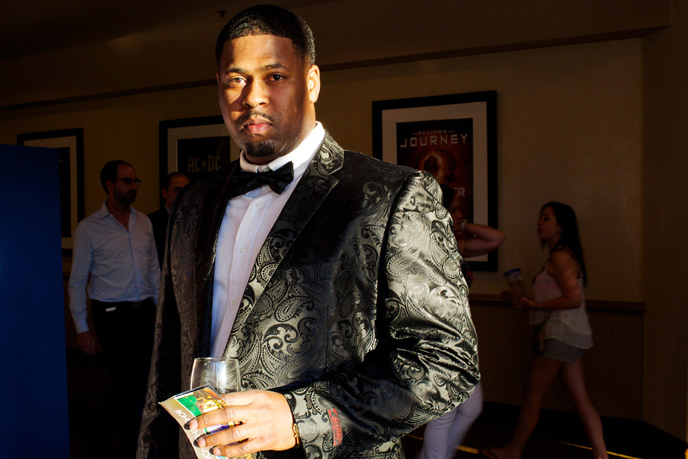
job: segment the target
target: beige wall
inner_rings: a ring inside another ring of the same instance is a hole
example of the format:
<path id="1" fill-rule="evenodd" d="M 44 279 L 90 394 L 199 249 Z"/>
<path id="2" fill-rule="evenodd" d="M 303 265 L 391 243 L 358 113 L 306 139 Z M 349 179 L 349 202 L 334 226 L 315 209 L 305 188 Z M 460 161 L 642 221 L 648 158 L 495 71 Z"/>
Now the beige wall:
<path id="1" fill-rule="evenodd" d="M 641 301 L 640 252 L 626 249 L 640 246 L 641 199 L 642 119 L 641 39 L 627 40 L 409 63 L 323 73 L 323 89 L 317 106 L 318 117 L 344 147 L 368 153 L 372 152 L 372 101 L 377 100 L 491 90 L 498 92 L 499 224 L 508 237 L 500 252 L 500 272 L 511 266 L 521 266 L 528 277 L 536 274 L 544 258 L 533 229 L 540 205 L 552 199 L 568 202 L 578 211 L 590 274 L 587 297 L 604 300 Z M 157 207 L 158 165 L 158 122 L 162 120 L 219 114 L 214 86 L 196 88 L 0 112 L 0 143 L 14 143 L 18 133 L 80 127 L 84 129 L 86 204 L 87 215 L 99 208 L 104 196 L 98 183 L 98 173 L 105 161 L 118 157 L 133 163 L 144 182 L 136 206 L 147 213 Z M 505 285 L 500 273 L 476 273 L 475 293 L 499 293 Z"/>
<path id="2" fill-rule="evenodd" d="M 509 266 L 521 266 L 529 277 L 537 273 L 544 258 L 535 234 L 535 222 L 541 205 L 553 199 L 569 203 L 578 211 L 590 273 L 587 295 L 593 299 L 641 301 L 639 251 L 630 254 L 626 248 L 640 246 L 642 139 L 642 61 L 640 40 L 619 41 L 412 63 L 335 72 L 323 75 L 323 91 L 318 105 L 319 117 L 336 138 L 349 148 L 370 152 L 372 147 L 372 124 L 371 101 L 378 100 L 478 91 L 494 89 L 498 92 L 499 221 L 508 238 L 500 251 L 500 272 Z M 499 293 L 505 285 L 500 273 L 476 273 L 475 293 Z"/>
<path id="3" fill-rule="evenodd" d="M 688 183 L 686 179 L 688 132 L 688 2 L 676 1 L 674 13 L 674 24 L 671 28 L 647 37 L 644 44 L 645 118 L 644 135 L 644 215 L 643 244 L 644 252 L 643 283 L 645 300 L 647 304 L 645 346 L 645 379 L 644 412 L 647 420 L 679 438 L 688 439 L 688 363 L 688 264 L 688 240 L 685 229 L 688 225 Z"/>
<path id="4" fill-rule="evenodd" d="M 214 87 L 208 86 L 203 88 L 154 93 L 134 96 L 104 99 L 37 108 L 0 112 L 0 143 L 16 143 L 16 134 L 79 127 L 84 129 L 84 142 L 85 206 L 87 215 L 98 209 L 106 197 L 99 183 L 99 171 L 107 160 L 122 159 L 132 163 L 143 181 L 134 207 L 148 213 L 159 207 L 159 148 L 158 131 L 159 121 L 172 119 L 213 115 L 219 115 Z"/>

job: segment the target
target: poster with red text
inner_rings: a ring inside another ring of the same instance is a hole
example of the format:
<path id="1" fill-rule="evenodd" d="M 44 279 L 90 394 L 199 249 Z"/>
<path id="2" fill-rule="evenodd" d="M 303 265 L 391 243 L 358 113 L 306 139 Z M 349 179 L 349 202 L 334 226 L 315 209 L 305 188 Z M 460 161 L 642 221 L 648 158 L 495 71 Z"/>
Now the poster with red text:
<path id="1" fill-rule="evenodd" d="M 448 209 L 451 204 L 457 205 L 463 217 L 470 221 L 474 221 L 473 196 L 474 191 L 473 182 L 474 161 L 473 150 L 473 118 L 429 120 L 396 123 L 397 163 L 432 173 L 441 185 L 443 192 L 443 202 Z"/>

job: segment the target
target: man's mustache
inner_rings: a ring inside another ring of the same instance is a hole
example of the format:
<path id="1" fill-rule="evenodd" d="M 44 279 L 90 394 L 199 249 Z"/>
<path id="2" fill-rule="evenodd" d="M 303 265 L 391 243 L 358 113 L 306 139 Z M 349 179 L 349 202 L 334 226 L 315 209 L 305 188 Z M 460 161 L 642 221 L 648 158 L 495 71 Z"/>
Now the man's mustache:
<path id="1" fill-rule="evenodd" d="M 247 112 L 240 116 L 238 120 L 239 123 L 242 124 L 246 122 L 252 117 L 254 117 L 254 116 L 263 118 L 273 123 L 274 123 L 275 119 L 271 116 L 265 113 L 257 111 L 258 110 L 252 110 Z"/>

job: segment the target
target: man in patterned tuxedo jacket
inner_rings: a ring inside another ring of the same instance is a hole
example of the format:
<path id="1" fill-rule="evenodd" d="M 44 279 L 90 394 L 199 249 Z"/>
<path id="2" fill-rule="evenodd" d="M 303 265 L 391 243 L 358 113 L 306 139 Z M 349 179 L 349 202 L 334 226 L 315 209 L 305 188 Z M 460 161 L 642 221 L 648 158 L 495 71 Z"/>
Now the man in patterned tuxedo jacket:
<path id="1" fill-rule="evenodd" d="M 299 16 L 275 6 L 257 6 L 237 14 L 221 32 L 217 43 L 219 103 L 230 134 L 242 150 L 241 158 L 207 179 L 183 189 L 170 215 L 149 389 L 139 442 L 138 458 L 195 457 L 189 441 L 157 403 L 189 387 L 193 358 L 207 356 L 235 358 L 240 361 L 243 391 L 224 395 L 229 407 L 193 419 L 188 427 L 194 429 L 231 421 L 243 423 L 196 441 L 211 454 L 232 457 L 254 452 L 258 458 L 404 458 L 400 437 L 466 400 L 479 379 L 476 336 L 467 303 L 467 288 L 459 269 L 460 260 L 448 212 L 441 206 L 439 185 L 429 174 L 383 162 L 341 148 L 315 119 L 315 106 L 321 82 L 310 28 Z M 242 187 L 248 182 L 257 182 L 251 191 Z M 277 178 L 263 171 L 279 171 Z"/>

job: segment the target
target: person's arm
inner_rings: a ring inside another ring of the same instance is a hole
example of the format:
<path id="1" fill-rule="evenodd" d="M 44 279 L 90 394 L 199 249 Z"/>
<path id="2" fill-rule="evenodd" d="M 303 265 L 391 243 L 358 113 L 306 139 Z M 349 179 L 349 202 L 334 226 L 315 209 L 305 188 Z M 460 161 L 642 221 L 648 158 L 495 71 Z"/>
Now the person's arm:
<path id="1" fill-rule="evenodd" d="M 155 234 L 152 226 L 152 222 L 148 219 L 147 227 L 152 239 L 150 244 L 149 244 L 147 256 L 147 261 L 149 268 L 149 280 L 154 291 L 154 295 L 153 299 L 156 305 L 158 304 L 161 276 L 161 272 L 155 239 Z"/>
<path id="2" fill-rule="evenodd" d="M 72 264 L 68 286 L 69 296 L 69 304 L 77 335 L 77 343 L 80 349 L 85 353 L 89 355 L 96 355 L 95 339 L 89 328 L 87 320 L 88 313 L 86 288 L 88 283 L 92 253 L 91 242 L 86 229 L 84 225 L 78 225 L 74 237 L 74 244 L 72 256 Z"/>
<path id="3" fill-rule="evenodd" d="M 430 174 L 418 173 L 409 179 L 394 203 L 388 203 L 390 210 L 378 264 L 376 313 L 370 323 L 362 316 L 359 327 L 372 327 L 368 332 L 376 335 L 372 349 L 361 349 L 361 362 L 350 362 L 338 370 L 295 388 L 276 388 L 285 395 L 273 398 L 262 391 L 228 394 L 224 397 L 232 406 L 224 410 L 205 414 L 191 422 L 191 428 L 235 420 L 247 420 L 244 424 L 198 440 L 206 446 L 220 445 L 218 453 L 231 457 L 258 450 L 285 449 L 296 443 L 291 427 L 292 417 L 296 422 L 304 449 L 313 453 L 336 450 L 339 458 L 362 451 L 374 451 L 384 443 L 398 439 L 415 428 L 452 409 L 468 397 L 479 380 L 476 334 L 470 316 L 467 299 L 468 291 L 459 269 L 460 258 L 449 217 L 438 220 L 440 188 Z M 362 343 L 347 342 L 340 345 L 349 346 Z M 245 443 L 226 445 L 249 438 Z M 375 295 L 374 289 L 366 294 Z"/>
<path id="4" fill-rule="evenodd" d="M 569 253 L 564 250 L 558 250 L 551 254 L 547 272 L 555 279 L 562 292 L 562 296 L 551 300 L 540 302 L 535 302 L 524 297 L 521 307 L 531 309 L 549 309 L 553 310 L 574 309 L 581 306 L 581 290 L 578 280 L 580 267 L 577 262 Z"/>
<path id="5" fill-rule="evenodd" d="M 466 222 L 463 229 L 464 240 L 462 250 L 462 255 L 466 258 L 474 257 L 486 254 L 498 248 L 503 244 L 505 237 L 504 232 L 488 226 L 474 223 Z"/>

